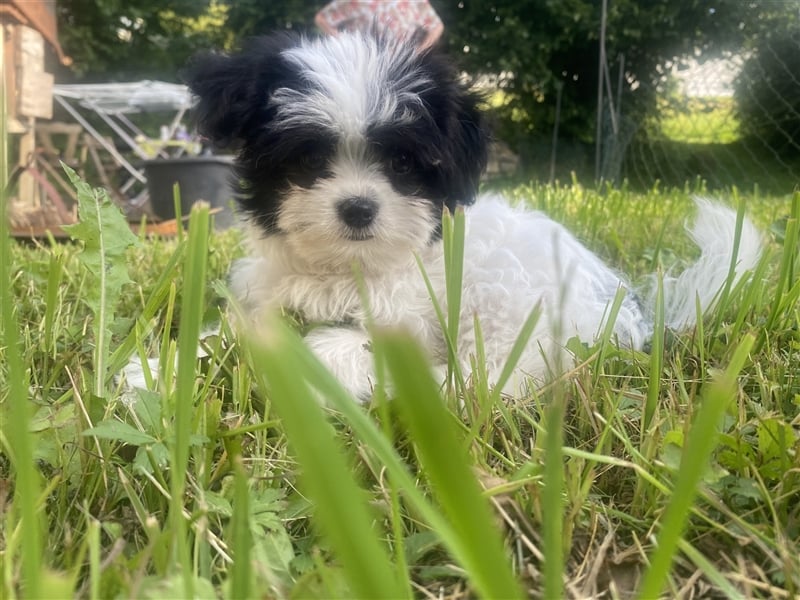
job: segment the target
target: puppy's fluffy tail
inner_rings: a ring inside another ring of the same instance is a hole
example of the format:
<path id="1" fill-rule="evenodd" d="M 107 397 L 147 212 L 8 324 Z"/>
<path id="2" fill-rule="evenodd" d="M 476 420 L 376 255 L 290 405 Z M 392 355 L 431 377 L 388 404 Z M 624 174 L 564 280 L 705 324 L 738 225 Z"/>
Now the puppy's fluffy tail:
<path id="1" fill-rule="evenodd" d="M 698 211 L 693 224 L 688 229 L 689 235 L 701 250 L 700 258 L 677 277 L 665 276 L 663 281 L 665 325 L 676 330 L 691 328 L 697 321 L 696 299 L 698 299 L 703 315 L 716 304 L 729 277 L 732 277 L 731 286 L 735 285 L 744 274 L 756 266 L 762 251 L 762 236 L 753 223 L 746 218 L 743 221 L 737 249 L 736 225 L 737 213 L 728 207 L 705 198 L 694 198 Z M 650 306 L 655 306 L 655 291 L 653 291 Z M 731 262 L 736 250 L 736 260 Z"/>

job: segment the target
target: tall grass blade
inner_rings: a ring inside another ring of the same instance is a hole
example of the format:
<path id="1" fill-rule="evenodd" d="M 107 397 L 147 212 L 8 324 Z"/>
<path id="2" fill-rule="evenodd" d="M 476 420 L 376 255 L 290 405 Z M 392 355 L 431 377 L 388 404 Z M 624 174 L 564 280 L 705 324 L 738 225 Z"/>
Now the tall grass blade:
<path id="1" fill-rule="evenodd" d="M 614 329 L 621 305 L 627 293 L 625 288 L 619 287 L 617 291 L 610 307 L 608 310 L 603 331 L 600 337 L 597 341 L 599 348 L 597 359 L 595 363 L 595 383 L 596 385 L 602 372 L 603 365 L 609 349 L 614 333 Z"/>
<path id="2" fill-rule="evenodd" d="M 450 553 L 465 569 L 482 556 L 483 548 L 476 549 L 463 543 L 463 537 L 453 522 L 448 520 L 425 498 L 418 485 L 388 440 L 369 417 L 344 390 L 341 385 L 308 349 L 296 333 L 283 326 L 281 335 L 292 341 L 286 345 L 281 356 L 285 359 L 291 351 L 294 355 L 296 374 L 301 374 L 313 383 L 318 392 L 341 413 L 356 435 L 381 462 L 405 499 L 422 519 L 430 526 Z M 450 420 L 454 417 L 441 406 L 441 400 L 436 392 L 435 398 L 443 417 Z M 426 363 L 423 371 L 415 370 L 405 379 L 412 380 L 428 370 Z M 378 344 L 377 353 L 385 353 L 386 344 Z M 462 464 L 472 478 L 467 461 Z M 432 379 L 428 378 L 428 383 L 436 387 Z"/>
<path id="3" fill-rule="evenodd" d="M 247 475 L 243 465 L 239 440 L 234 440 L 229 446 L 229 451 L 232 455 L 234 478 L 234 494 L 232 524 L 233 562 L 230 575 L 231 586 L 230 591 L 230 598 L 247 598 L 252 597 L 250 587 L 252 575 L 251 559 L 252 537 L 250 526 L 249 491 Z M 230 450 L 235 446 L 235 451 Z"/>
<path id="4" fill-rule="evenodd" d="M 715 317 L 711 331 L 712 338 L 716 336 L 725 314 L 725 310 L 729 300 L 731 290 L 735 277 L 744 220 L 746 204 L 744 199 L 739 196 L 738 190 L 735 187 L 732 191 L 733 199 L 737 206 L 737 211 L 732 252 L 728 272 L 725 283 L 720 293 L 716 304 Z"/>
<path id="5" fill-rule="evenodd" d="M 392 537 L 393 555 L 399 579 L 404 588 L 404 597 L 413 597 L 406 553 L 406 545 L 400 493 L 397 482 L 394 476 L 389 475 L 386 479 L 389 495 Z M 376 385 L 373 395 L 373 402 L 377 407 L 384 439 L 390 444 L 394 444 L 395 436 L 387 394 L 386 372 L 385 363 L 378 347 L 373 347 Z M 354 265 L 354 271 L 362 304 L 366 313 L 367 330 L 373 332 L 376 328 L 373 314 L 365 281 L 358 265 Z M 347 408 L 351 408 L 354 404 L 346 399 L 344 403 Z"/>
<path id="6" fill-rule="evenodd" d="M 463 272 L 463 264 L 466 220 L 463 209 L 458 209 L 453 217 L 448 210 L 444 210 L 442 217 L 442 237 L 445 271 L 445 290 L 447 306 L 447 317 L 445 315 L 430 279 L 419 256 L 416 256 L 417 263 L 441 328 L 448 350 L 447 386 L 457 383 L 456 389 L 463 391 L 465 387 L 465 381 L 458 356 L 457 339 L 460 323 L 460 318 Z"/>
<path id="7" fill-rule="evenodd" d="M 175 182 L 173 185 L 173 204 L 177 230 L 177 239 L 181 242 L 185 239 L 184 222 L 182 211 L 182 207 L 181 192 L 179 183 Z"/>
<path id="8" fill-rule="evenodd" d="M 463 390 L 465 386 L 465 382 L 459 361 L 456 351 L 456 341 L 450 337 L 449 328 L 444 312 L 437 297 L 432 283 L 419 256 L 415 256 L 416 260 L 435 312 L 448 349 L 448 386 L 454 377 L 459 388 Z"/>
<path id="9" fill-rule="evenodd" d="M 463 207 L 458 207 L 453 216 L 446 210 L 443 216 L 443 235 L 446 276 L 447 318 L 447 325 L 449 337 L 453 344 L 454 355 L 458 357 L 457 348 L 457 343 L 459 331 L 462 294 L 463 266 L 465 239 L 465 213 Z"/>
<path id="10" fill-rule="evenodd" d="M 531 336 L 542 314 L 542 310 L 541 303 L 537 303 L 531 310 L 521 328 L 504 363 L 502 371 L 496 381 L 491 397 L 491 405 L 496 405 L 499 403 L 501 394 L 503 389 L 510 379 L 523 353 L 527 347 Z"/>
<path id="11" fill-rule="evenodd" d="M 137 333 L 135 325 L 128 335 L 112 352 L 108 362 L 110 377 L 116 375 L 125 365 L 136 350 L 137 342 L 142 340 L 149 329 L 152 320 L 168 303 L 171 288 L 180 273 L 182 266 L 187 245 L 182 241 L 172 253 L 161 271 L 143 308 L 137 319 L 137 324 L 143 330 Z M 170 323 L 170 318 L 164 320 Z"/>
<path id="12" fill-rule="evenodd" d="M 89 548 L 89 598 L 92 600 L 100 600 L 101 556 L 100 533 L 100 523 L 92 518 L 88 525 L 88 533 L 87 540 Z"/>
<path id="13" fill-rule="evenodd" d="M 726 371 L 709 384 L 706 389 L 694 423 L 688 434 L 675 484 L 663 517 L 656 542 L 656 547 L 650 559 L 650 564 L 643 578 L 638 595 L 642 598 L 656 598 L 662 592 L 692 508 L 698 485 L 709 463 L 710 456 L 717 444 L 718 426 L 727 408 L 737 394 L 737 376 L 744 366 L 755 340 L 752 335 L 747 335 L 737 347 Z"/>
<path id="14" fill-rule="evenodd" d="M 545 412 L 544 453 L 544 484 L 542 492 L 542 512 L 546 517 L 543 522 L 544 572 L 544 598 L 564 598 L 564 541 L 563 537 L 564 493 L 563 431 L 566 399 L 563 393 L 556 393 Z"/>
<path id="15" fill-rule="evenodd" d="M 480 595 L 487 598 L 510 598 L 521 597 L 521 591 L 504 554 L 502 540 L 495 526 L 493 516 L 469 466 L 470 462 L 452 420 L 441 399 L 423 353 L 408 335 L 381 331 L 374 340 L 380 345 L 397 392 L 396 400 L 398 409 L 415 445 L 418 455 L 438 499 L 452 525 L 467 574 Z"/>
<path id="16" fill-rule="evenodd" d="M 650 372 L 644 414 L 641 426 L 642 439 L 646 439 L 645 433 L 649 427 L 656 410 L 660 392 L 662 371 L 664 362 L 664 348 L 665 314 L 663 279 L 662 273 L 660 271 L 657 276 L 657 287 L 655 300 L 653 333 L 651 341 Z"/>
<path id="17" fill-rule="evenodd" d="M 5 349 L 8 376 L 7 417 L 2 422 L 3 438 L 8 445 L 4 450 L 10 458 L 14 469 L 14 508 L 21 521 L 21 590 L 26 597 L 37 598 L 41 593 L 42 563 L 42 536 L 38 520 L 37 509 L 40 485 L 39 472 L 34 462 L 32 437 L 29 432 L 32 406 L 28 399 L 26 370 L 23 364 L 19 342 L 19 332 L 15 308 L 17 304 L 11 292 L 12 286 L 10 236 L 7 206 L 6 187 L 8 183 L 5 91 L 0 89 L 0 335 L 0 347 Z M 4 54 L 0 48 L 0 59 Z"/>
<path id="18" fill-rule="evenodd" d="M 416 481 L 391 444 L 390 439 L 383 434 L 373 420 L 359 407 L 336 379 L 306 347 L 296 332 L 286 329 L 282 334 L 292 339 L 287 348 L 295 354 L 300 371 L 333 408 L 339 411 L 355 434 L 383 465 L 405 499 L 431 528 L 436 532 L 444 546 L 448 549 L 455 559 L 461 563 L 465 562 L 457 536 L 453 528 L 439 511 L 433 507 L 419 488 Z M 382 348 L 375 348 L 376 355 L 380 354 Z"/>
<path id="19" fill-rule="evenodd" d="M 565 541 L 563 536 L 565 511 L 564 491 L 565 483 L 563 455 L 564 423 L 567 399 L 566 390 L 563 383 L 556 381 L 550 401 L 545 411 L 544 448 L 544 464 L 542 502 L 542 509 L 546 517 L 543 522 L 544 582 L 544 595 L 548 598 L 560 598 L 564 596 L 564 578 Z M 561 339 L 565 325 L 563 312 L 557 308 L 564 306 L 568 291 L 568 282 L 572 281 L 573 267 L 561 268 L 562 257 L 557 246 L 554 246 L 554 257 L 559 271 L 564 273 L 559 285 L 559 300 L 552 309 L 556 311 L 553 327 L 553 339 Z M 556 344 L 550 344 L 553 354 L 552 373 L 557 374 L 562 373 L 564 356 Z"/>
<path id="20" fill-rule="evenodd" d="M 196 204 L 190 215 L 187 250 L 184 256 L 183 273 L 183 296 L 181 307 L 178 340 L 177 372 L 172 411 L 174 415 L 174 435 L 170 481 L 170 514 L 175 546 L 172 551 L 176 553 L 181 568 L 185 595 L 192 598 L 194 591 L 194 575 L 191 568 L 185 520 L 183 516 L 184 498 L 193 420 L 195 390 L 197 371 L 197 352 L 204 308 L 209 230 L 209 208 L 207 204 Z"/>
<path id="21" fill-rule="evenodd" d="M 405 598 L 405 588 L 398 580 L 386 550 L 373 529 L 374 516 L 366 501 L 366 497 L 356 483 L 340 446 L 335 442 L 333 430 L 326 420 L 314 394 L 307 383 L 302 363 L 297 360 L 298 349 L 293 346 L 301 342 L 286 331 L 286 326 L 276 321 L 270 324 L 270 335 L 263 337 L 265 344 L 251 346 L 252 354 L 269 387 L 271 401 L 281 418 L 287 437 L 301 467 L 304 490 L 313 502 L 318 524 L 342 565 L 355 596 L 367 598 Z"/>
<path id="22" fill-rule="evenodd" d="M 762 339 L 766 332 L 772 331 L 778 318 L 783 312 L 783 303 L 785 299 L 785 294 L 791 287 L 795 281 L 794 274 L 797 258 L 800 253 L 798 246 L 800 242 L 800 191 L 793 196 L 791 217 L 787 220 L 784 238 L 784 245 L 780 263 L 776 293 L 767 318 L 766 324 L 763 330 Z M 764 342 L 761 338 L 759 346 Z"/>
<path id="23" fill-rule="evenodd" d="M 55 333 L 56 314 L 59 307 L 59 292 L 64 272 L 65 254 L 57 251 L 53 251 L 50 256 L 50 262 L 48 271 L 47 294 L 47 298 L 43 325 L 44 329 L 44 345 L 43 350 L 50 356 L 55 357 L 56 350 L 54 345 Z"/>

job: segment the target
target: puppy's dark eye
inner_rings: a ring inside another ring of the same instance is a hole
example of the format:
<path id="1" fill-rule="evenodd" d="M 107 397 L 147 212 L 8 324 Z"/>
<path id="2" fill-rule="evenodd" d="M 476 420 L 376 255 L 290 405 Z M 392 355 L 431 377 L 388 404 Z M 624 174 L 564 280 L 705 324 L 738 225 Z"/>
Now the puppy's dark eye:
<path id="1" fill-rule="evenodd" d="M 309 171 L 317 171 L 324 167 L 325 163 L 325 156 L 321 153 L 312 151 L 303 155 L 301 159 L 301 164 L 303 168 Z"/>
<path id="2" fill-rule="evenodd" d="M 404 152 L 397 152 L 390 160 L 390 169 L 397 174 L 403 175 L 409 173 L 413 167 L 413 160 L 409 154 Z"/>

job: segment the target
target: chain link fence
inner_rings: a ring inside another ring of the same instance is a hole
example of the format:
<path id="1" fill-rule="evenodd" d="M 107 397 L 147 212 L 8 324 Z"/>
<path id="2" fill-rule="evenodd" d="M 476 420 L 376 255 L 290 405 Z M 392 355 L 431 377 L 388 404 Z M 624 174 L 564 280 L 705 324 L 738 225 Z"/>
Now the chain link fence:
<path id="1" fill-rule="evenodd" d="M 627 181 L 634 185 L 652 186 L 655 181 L 680 186 L 692 181 L 703 182 L 712 188 L 736 186 L 749 191 L 755 187 L 771 193 L 784 194 L 800 188 L 800 27 L 766 35 L 748 48 L 709 57 L 700 52 L 660 66 L 653 83 L 631 82 L 615 90 L 608 84 L 600 95 L 601 124 L 596 152 L 596 177 L 615 182 Z M 657 106 L 650 116 L 639 119 L 625 113 L 625 95 L 640 85 L 655 85 Z M 604 77 L 610 82 L 619 77 L 622 60 L 618 64 L 606 65 Z"/>

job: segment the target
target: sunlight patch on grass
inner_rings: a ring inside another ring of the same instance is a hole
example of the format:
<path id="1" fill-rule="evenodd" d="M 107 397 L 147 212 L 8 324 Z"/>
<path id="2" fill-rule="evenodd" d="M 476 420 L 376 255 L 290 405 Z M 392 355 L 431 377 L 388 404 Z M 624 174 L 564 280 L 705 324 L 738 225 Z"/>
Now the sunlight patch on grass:
<path id="1" fill-rule="evenodd" d="M 738 119 L 735 113 L 734 99 L 725 97 L 715 98 L 701 98 L 689 97 L 660 102 L 658 121 L 661 135 L 671 141 L 698 144 L 729 144 L 738 140 L 740 136 Z"/>

